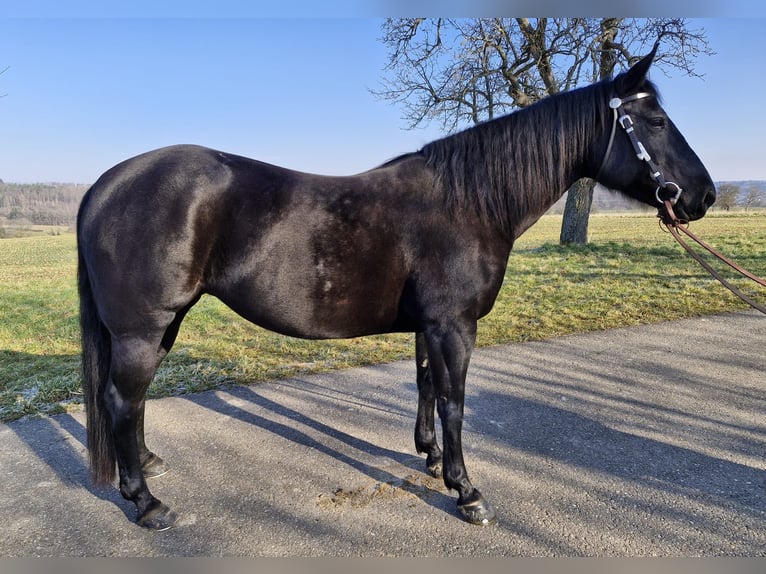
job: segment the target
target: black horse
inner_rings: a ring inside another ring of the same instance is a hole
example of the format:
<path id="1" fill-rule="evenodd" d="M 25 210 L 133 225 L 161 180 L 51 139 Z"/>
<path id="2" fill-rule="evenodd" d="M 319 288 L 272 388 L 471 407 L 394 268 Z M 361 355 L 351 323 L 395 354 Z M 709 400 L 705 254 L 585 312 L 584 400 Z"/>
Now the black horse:
<path id="1" fill-rule="evenodd" d="M 153 529 L 168 528 L 177 515 L 149 492 L 145 478 L 165 472 L 167 465 L 144 445 L 144 396 L 157 368 L 172 347 L 184 316 L 203 294 L 214 295 L 250 322 L 286 335 L 305 338 L 347 338 L 389 332 L 416 332 L 418 405 L 415 435 L 416 451 L 427 454 L 427 468 L 458 493 L 458 511 L 470 523 L 485 524 L 494 520 L 494 510 L 470 481 L 464 463 L 461 442 L 465 380 L 479 318 L 490 312 L 500 289 L 512 245 L 577 179 L 588 176 L 651 206 L 672 199 L 677 215 L 688 220 L 701 218 L 715 199 L 715 187 L 706 169 L 661 108 L 655 86 L 645 78 L 656 50 L 617 78 L 547 98 L 527 108 L 436 141 L 367 172 L 345 178 L 310 175 L 202 147 L 174 145 L 121 162 L 101 176 L 82 200 L 77 222 L 84 387 L 91 472 L 97 484 L 112 481 L 117 463 L 121 495 L 137 504 L 137 523 Z M 434 409 L 442 422 L 444 452 L 439 448 L 434 428 Z"/>

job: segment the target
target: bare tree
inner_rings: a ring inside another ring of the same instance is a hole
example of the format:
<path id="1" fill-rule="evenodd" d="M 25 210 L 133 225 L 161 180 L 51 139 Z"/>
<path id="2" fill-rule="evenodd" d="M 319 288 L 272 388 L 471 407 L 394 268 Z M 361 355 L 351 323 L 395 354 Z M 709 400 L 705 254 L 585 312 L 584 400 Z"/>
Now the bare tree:
<path id="1" fill-rule="evenodd" d="M 755 185 L 751 185 L 748 189 L 744 202 L 745 207 L 745 211 L 752 207 L 760 206 L 762 197 L 762 191 L 759 186 Z"/>
<path id="2" fill-rule="evenodd" d="M 389 49 L 389 59 L 382 89 L 374 92 L 377 96 L 402 104 L 403 118 L 411 128 L 437 120 L 445 131 L 454 131 L 532 104 L 543 97 L 612 76 L 617 66 L 627 67 L 649 51 L 657 38 L 662 38 L 662 46 L 654 62 L 661 69 L 675 68 L 694 76 L 693 60 L 699 53 L 710 54 L 704 30 L 690 28 L 685 19 L 573 18 L 494 18 L 490 19 L 400 18 L 384 21 L 382 40 Z M 594 182 L 578 182 L 570 189 L 562 227 L 562 243 L 585 243 Z"/>
<path id="3" fill-rule="evenodd" d="M 716 207 L 729 211 L 731 208 L 736 206 L 738 198 L 740 194 L 740 186 L 732 183 L 723 183 L 718 186 L 716 201 Z"/>

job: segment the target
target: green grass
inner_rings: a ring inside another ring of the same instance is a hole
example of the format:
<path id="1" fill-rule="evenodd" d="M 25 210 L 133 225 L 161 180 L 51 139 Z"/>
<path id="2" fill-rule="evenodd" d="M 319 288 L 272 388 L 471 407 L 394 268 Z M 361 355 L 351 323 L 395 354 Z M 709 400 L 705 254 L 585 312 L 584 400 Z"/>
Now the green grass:
<path id="1" fill-rule="evenodd" d="M 660 230 L 655 217 L 644 215 L 594 215 L 591 219 L 591 244 L 580 247 L 558 247 L 561 216 L 546 216 L 518 241 L 509 262 L 505 283 L 492 313 L 479 324 L 478 345 L 486 346 L 741 309 L 745 306 L 720 286 L 677 246 L 670 235 Z M 74 236 L 70 234 L 0 240 L 0 420 L 6 422 L 25 415 L 61 412 L 80 404 L 78 303 L 75 283 L 76 253 Z M 209 389 L 229 383 L 251 383 L 283 377 L 413 357 L 413 335 L 390 335 L 339 341 L 306 341 L 279 336 L 247 323 L 214 299 L 207 296 L 192 310 L 183 325 L 175 348 L 160 368 L 149 395 L 157 397 Z M 766 274 L 766 214 L 762 212 L 732 216 L 713 215 L 691 225 L 695 232 L 755 273 Z"/>

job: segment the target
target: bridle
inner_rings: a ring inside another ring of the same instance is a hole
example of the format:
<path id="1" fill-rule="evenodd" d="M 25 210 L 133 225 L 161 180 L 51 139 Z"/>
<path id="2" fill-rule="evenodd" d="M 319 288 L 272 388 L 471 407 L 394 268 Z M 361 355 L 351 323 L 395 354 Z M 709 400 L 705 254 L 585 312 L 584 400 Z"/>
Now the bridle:
<path id="1" fill-rule="evenodd" d="M 610 156 L 614 141 L 617 125 L 621 126 L 628 136 L 638 159 L 648 164 L 650 176 L 658 185 L 654 195 L 660 207 L 659 215 L 660 221 L 683 248 L 716 279 L 738 297 L 752 307 L 766 314 L 766 307 L 759 304 L 725 279 L 681 238 L 679 230 L 715 257 L 742 275 L 766 288 L 766 280 L 752 274 L 723 255 L 698 237 L 686 227 L 686 222 L 676 216 L 673 209 L 683 191 L 677 183 L 666 180 L 662 172 L 654 162 L 634 131 L 634 123 L 623 107 L 625 103 L 653 96 L 650 92 L 639 92 L 624 98 L 613 97 L 608 104 L 613 111 L 613 121 L 608 145 L 596 176 L 598 180 Z M 665 198 L 660 194 L 667 192 Z"/>
<path id="2" fill-rule="evenodd" d="M 634 122 L 624 109 L 623 104 L 648 97 L 654 97 L 651 92 L 640 92 L 623 98 L 615 97 L 609 100 L 608 105 L 613 111 L 613 119 L 609 141 L 602 161 L 595 179 L 598 180 L 610 156 L 614 141 L 617 125 L 619 124 L 628 136 L 638 159 L 647 163 L 649 168 L 649 174 L 652 180 L 658 184 L 655 194 L 658 204 L 663 205 L 665 201 L 670 201 L 674 206 L 683 191 L 678 184 L 672 181 L 667 181 L 659 168 L 653 161 L 650 155 L 634 131 Z M 661 198 L 661 191 L 667 191 L 670 195 Z"/>

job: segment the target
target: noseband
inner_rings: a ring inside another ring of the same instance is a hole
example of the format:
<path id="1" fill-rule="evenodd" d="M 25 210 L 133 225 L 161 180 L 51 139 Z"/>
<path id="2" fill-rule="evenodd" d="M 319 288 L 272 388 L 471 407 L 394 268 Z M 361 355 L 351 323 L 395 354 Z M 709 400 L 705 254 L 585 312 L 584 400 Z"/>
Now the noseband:
<path id="1" fill-rule="evenodd" d="M 642 143 L 638 138 L 634 130 L 634 123 L 631 118 L 624 110 L 623 104 L 633 101 L 654 96 L 648 92 L 640 92 L 624 98 L 613 97 L 608 104 L 613 111 L 613 121 L 608 145 L 595 179 L 598 180 L 610 156 L 614 141 L 617 123 L 624 129 L 630 140 L 638 159 L 648 164 L 650 176 L 658 185 L 655 194 L 658 203 L 662 206 L 666 200 L 675 205 L 683 190 L 677 183 L 666 180 L 662 172 L 654 162 Z M 671 194 L 665 198 L 660 195 L 663 190 Z"/>

